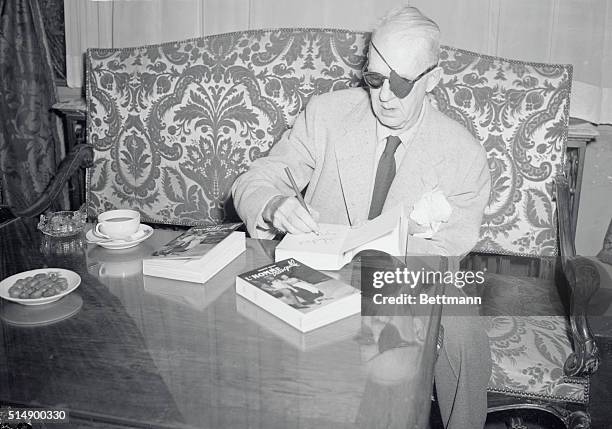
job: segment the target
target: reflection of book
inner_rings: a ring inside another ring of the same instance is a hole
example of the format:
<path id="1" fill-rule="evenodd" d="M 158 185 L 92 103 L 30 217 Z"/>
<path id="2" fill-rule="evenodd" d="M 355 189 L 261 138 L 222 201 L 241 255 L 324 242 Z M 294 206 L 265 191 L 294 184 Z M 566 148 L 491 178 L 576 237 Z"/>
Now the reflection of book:
<path id="1" fill-rule="evenodd" d="M 280 260 L 288 258 L 295 258 L 314 268 L 324 270 L 337 270 L 352 260 L 355 254 L 365 249 L 379 250 L 395 256 L 405 255 L 406 243 L 408 235 L 407 224 L 400 205 L 396 209 L 388 211 L 376 218 L 365 223 L 358 227 L 351 227 L 346 225 L 326 224 L 320 224 L 320 234 L 287 234 L 276 248 L 275 260 Z"/>
<path id="2" fill-rule="evenodd" d="M 289 259 L 265 266 L 239 275 L 236 280 L 236 292 L 301 331 L 306 332 L 354 314 L 360 311 L 360 292 L 351 286 L 313 269 L 293 259 Z"/>
<path id="3" fill-rule="evenodd" d="M 245 250 L 245 233 L 234 231 L 242 224 L 228 224 L 197 227 L 192 228 L 155 251 L 150 257 L 143 260 L 143 273 L 147 275 L 201 283 L 205 282 Z"/>
<path id="4" fill-rule="evenodd" d="M 145 291 L 163 298 L 200 311 L 205 309 L 208 305 L 215 301 L 227 288 L 228 284 L 220 282 L 214 282 L 204 288 L 196 283 L 144 275 L 143 278 Z"/>
<path id="5" fill-rule="evenodd" d="M 361 318 L 357 315 L 340 320 L 319 329 L 306 333 L 300 332 L 263 309 L 244 298 L 240 296 L 236 296 L 236 306 L 238 313 L 255 323 L 263 329 L 277 336 L 301 351 L 309 351 L 322 346 L 331 344 L 351 338 L 355 336 L 359 333 Z"/>

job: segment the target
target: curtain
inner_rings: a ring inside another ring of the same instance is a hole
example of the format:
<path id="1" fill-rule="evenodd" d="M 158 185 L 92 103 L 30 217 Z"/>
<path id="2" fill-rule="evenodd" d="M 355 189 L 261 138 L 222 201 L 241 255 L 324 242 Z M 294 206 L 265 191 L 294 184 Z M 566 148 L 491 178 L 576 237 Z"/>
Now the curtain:
<path id="1" fill-rule="evenodd" d="M 56 101 L 54 78 L 39 7 L 37 0 L 0 0 L 0 173 L 5 203 L 14 208 L 20 209 L 29 206 L 45 189 L 56 170 L 56 165 L 62 156 L 57 118 L 50 108 Z"/>
<path id="2" fill-rule="evenodd" d="M 612 123 L 612 74 L 607 72 L 612 67 L 612 0 L 515 0 L 511 2 L 502 0 L 412 0 L 412 4 L 437 21 L 442 30 L 442 42 L 451 46 L 491 55 L 536 62 L 570 63 L 574 65 L 574 83 L 572 91 L 571 115 L 595 123 Z M 388 9 L 406 4 L 405 0 L 244 0 L 114 0 L 103 2 L 91 0 L 65 0 L 68 78 L 69 86 L 81 86 L 83 57 L 86 47 L 123 47 L 162 42 L 246 29 L 286 27 L 331 27 L 358 30 L 371 30 L 380 16 Z"/>

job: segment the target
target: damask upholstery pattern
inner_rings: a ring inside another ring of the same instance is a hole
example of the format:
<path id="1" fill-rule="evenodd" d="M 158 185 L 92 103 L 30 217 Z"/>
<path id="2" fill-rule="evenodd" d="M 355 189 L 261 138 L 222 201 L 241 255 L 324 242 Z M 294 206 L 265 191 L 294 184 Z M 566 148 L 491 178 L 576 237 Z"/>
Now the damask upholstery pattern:
<path id="1" fill-rule="evenodd" d="M 557 255 L 556 205 L 552 198 L 553 178 L 563 170 L 569 119 L 569 99 L 571 88 L 572 66 L 566 65 L 536 64 L 496 58 L 465 51 L 447 48 L 442 50 L 440 64 L 444 71 L 441 81 L 434 92 L 438 108 L 452 118 L 463 124 L 483 145 L 487 152 L 492 184 L 491 194 L 484 216 L 476 251 L 496 254 Z"/>
<path id="2" fill-rule="evenodd" d="M 192 225 L 236 220 L 229 194 L 232 182 L 255 159 L 264 155 L 293 122 L 312 95 L 361 85 L 361 70 L 366 58 L 369 33 L 313 29 L 284 29 L 237 32 L 166 44 L 127 49 L 96 49 L 87 51 L 88 139 L 95 147 L 95 164 L 88 174 L 88 198 L 90 214 L 118 207 L 131 207 L 140 210 L 145 221 Z M 553 176 L 561 170 L 566 139 L 571 72 L 570 66 L 538 65 L 500 60 L 443 46 L 440 64 L 445 74 L 433 97 L 439 109 L 462 124 L 482 142 L 488 153 L 493 187 L 476 250 L 493 253 L 554 255 L 557 250 L 555 204 L 551 197 Z"/>
<path id="3" fill-rule="evenodd" d="M 141 210 L 143 219 L 157 222 L 186 224 L 215 223 L 231 220 L 230 188 L 236 177 L 247 169 L 253 160 L 264 155 L 292 123 L 312 95 L 357 85 L 360 79 L 360 68 L 364 61 L 364 35 L 341 31 L 278 30 L 231 33 L 169 44 L 119 50 L 89 50 L 88 84 L 89 138 L 96 150 L 95 165 L 89 176 L 89 208 L 93 214 L 111 208 L 129 206 Z"/>
<path id="4" fill-rule="evenodd" d="M 497 316 L 488 318 L 489 325 L 487 330 L 492 351 L 492 374 L 489 384 L 488 391 L 503 393 L 521 397 L 544 398 L 552 400 L 576 403 L 588 403 L 589 380 L 585 378 L 569 378 L 564 376 L 563 365 L 573 350 L 569 341 L 567 319 L 563 316 Z"/>
<path id="5" fill-rule="evenodd" d="M 488 334 L 492 355 L 492 374 L 489 383 L 489 391 L 530 398 L 545 398 L 549 400 L 587 404 L 589 397 L 589 379 L 580 377 L 565 377 L 563 367 L 568 357 L 573 351 L 570 341 L 570 329 L 562 302 L 551 280 L 534 277 L 513 276 L 485 273 L 487 288 L 484 293 L 481 314 L 486 316 Z"/>

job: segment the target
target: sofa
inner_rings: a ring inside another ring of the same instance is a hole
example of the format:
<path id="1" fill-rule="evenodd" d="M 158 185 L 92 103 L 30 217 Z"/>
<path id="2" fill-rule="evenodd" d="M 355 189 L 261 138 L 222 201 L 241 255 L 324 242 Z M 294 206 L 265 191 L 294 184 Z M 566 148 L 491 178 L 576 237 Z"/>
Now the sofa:
<path id="1" fill-rule="evenodd" d="M 93 149 L 93 161 L 87 173 L 87 208 L 91 218 L 106 210 L 128 207 L 139 209 L 144 222 L 178 225 L 213 224 L 237 220 L 230 193 L 232 182 L 278 141 L 313 95 L 364 85 L 361 79 L 370 33 L 329 29 L 278 29 L 236 32 L 162 44 L 122 49 L 89 49 L 86 56 L 87 140 Z M 597 368 L 598 356 L 583 309 L 572 302 L 587 300 L 596 284 L 584 285 L 584 274 L 573 249 L 566 184 L 563 177 L 572 75 L 572 66 L 534 63 L 495 58 L 443 45 L 440 60 L 444 77 L 428 99 L 441 111 L 467 128 L 486 148 L 493 187 L 474 254 L 502 256 L 543 256 L 561 260 L 571 303 L 567 316 L 548 317 L 545 321 L 504 314 L 490 314 L 490 335 L 494 367 L 488 392 L 512 398 L 506 405 L 490 409 L 538 408 L 559 417 L 568 427 L 588 427 L 589 417 L 584 411 L 588 402 L 589 375 Z M 533 294 L 537 287 L 529 290 L 514 292 Z"/>
<path id="2" fill-rule="evenodd" d="M 87 78 L 88 136 L 96 151 L 95 164 L 88 174 L 88 206 L 91 214 L 126 205 L 137 207 L 147 221 L 190 225 L 221 222 L 235 219 L 229 193 L 231 183 L 256 158 L 264 155 L 288 128 L 313 95 L 360 85 L 369 34 L 337 30 L 246 31 L 131 49 L 92 49 L 87 52 Z M 562 172 L 567 130 L 571 67 L 506 61 L 443 46 L 440 63 L 445 76 L 432 97 L 441 111 L 460 122 L 483 143 L 488 152 L 494 190 L 485 217 L 478 248 L 488 252 L 515 254 L 556 254 L 557 245 L 552 194 L 554 176 Z"/>

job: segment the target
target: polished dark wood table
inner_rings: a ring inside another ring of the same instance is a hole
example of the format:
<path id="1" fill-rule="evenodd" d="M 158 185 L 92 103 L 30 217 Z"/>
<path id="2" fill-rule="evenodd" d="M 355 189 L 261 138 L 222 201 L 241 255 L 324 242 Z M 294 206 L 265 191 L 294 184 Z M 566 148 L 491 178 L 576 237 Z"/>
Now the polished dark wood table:
<path id="1" fill-rule="evenodd" d="M 429 417 L 433 374 L 441 306 L 432 304 L 413 316 L 354 316 L 304 335 L 235 294 L 235 275 L 271 262 L 276 241 L 247 240 L 247 250 L 204 285 L 142 276 L 141 259 L 181 232 L 157 228 L 154 236 L 132 249 L 113 251 L 86 244 L 82 236 L 71 239 L 49 239 L 36 229 L 36 221 L 19 219 L 0 228 L 0 279 L 27 270 L 45 267 L 60 267 L 76 271 L 83 280 L 78 289 L 57 302 L 37 309 L 0 300 L 0 406 L 68 409 L 72 427 L 235 428 L 389 428 L 426 427 Z M 353 263 L 337 273 L 348 281 L 355 281 L 358 267 Z M 398 335 L 380 335 L 390 325 Z"/>

